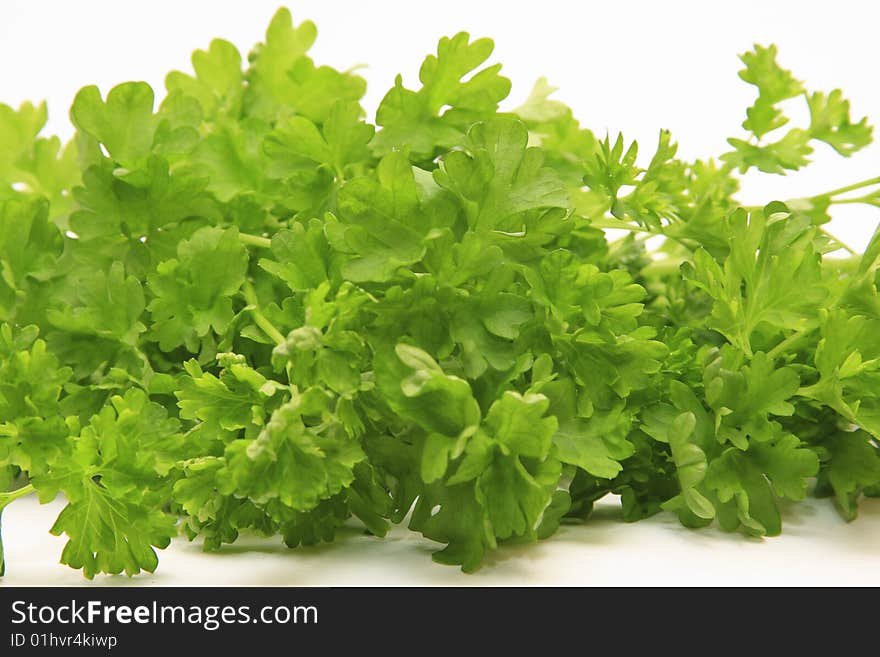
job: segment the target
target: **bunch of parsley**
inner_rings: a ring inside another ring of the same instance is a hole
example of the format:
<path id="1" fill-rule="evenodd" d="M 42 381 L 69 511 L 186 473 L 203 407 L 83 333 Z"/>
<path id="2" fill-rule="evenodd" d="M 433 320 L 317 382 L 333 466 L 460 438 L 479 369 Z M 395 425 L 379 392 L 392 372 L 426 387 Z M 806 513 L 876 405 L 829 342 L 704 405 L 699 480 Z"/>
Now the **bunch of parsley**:
<path id="1" fill-rule="evenodd" d="M 282 8 L 245 64 L 235 46 L 218 39 L 192 56 L 194 75 L 172 71 L 157 110 L 152 88 L 140 82 L 80 90 L 70 110 L 77 136 L 68 144 L 42 136 L 46 105 L 0 106 L 0 487 L 0 507 L 34 491 L 44 503 L 62 495 L 68 502 L 50 531 L 68 538 L 60 561 L 86 574 L 154 571 L 157 554 L 180 531 L 212 550 L 246 532 L 281 536 L 289 547 L 331 540 L 342 524 L 356 521 L 377 537 L 399 522 L 444 546 L 434 558 L 472 571 L 500 543 L 545 538 L 562 523 L 584 520 L 599 497 L 618 494 L 626 521 L 674 511 L 685 525 L 771 536 L 781 531 L 779 500 L 830 494 L 847 519 L 855 516 L 859 496 L 880 493 L 880 232 L 859 255 L 824 230 L 835 202 L 880 203 L 880 178 L 800 199 L 741 208 L 736 174 L 755 168 L 774 175 L 803 167 L 818 141 L 847 156 L 872 141 L 866 119 L 853 123 L 841 91 L 811 92 L 778 64 L 773 46 L 744 54 L 741 77 L 759 90 L 742 126 L 748 133 L 717 160 L 681 161 L 666 130 L 646 168 L 637 165 L 637 146 L 595 137 L 541 80 L 526 103 L 510 113 L 498 110 L 511 85 L 488 60 L 493 42 L 462 34 L 443 39 L 422 64 L 416 91 L 397 80 L 369 124 L 360 103 L 366 84 L 357 74 L 316 65 L 306 53 L 317 35 L 310 21 L 295 26 Z M 779 103 L 797 97 L 806 101 L 810 125 L 790 128 Z M 604 229 L 625 229 L 627 237 L 610 241 Z"/>

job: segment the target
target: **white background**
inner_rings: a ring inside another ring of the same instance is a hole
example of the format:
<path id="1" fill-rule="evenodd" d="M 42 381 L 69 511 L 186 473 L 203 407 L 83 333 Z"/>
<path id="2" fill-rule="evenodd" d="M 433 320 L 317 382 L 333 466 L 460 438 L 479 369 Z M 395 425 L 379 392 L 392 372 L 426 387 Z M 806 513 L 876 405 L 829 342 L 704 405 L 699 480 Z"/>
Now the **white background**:
<path id="1" fill-rule="evenodd" d="M 416 87 L 418 66 L 440 37 L 462 30 L 496 39 L 495 55 L 514 84 L 508 109 L 523 101 L 537 76 L 546 76 L 584 124 L 600 134 L 620 132 L 639 141 L 644 162 L 650 157 L 660 127 L 671 129 L 684 158 L 705 158 L 725 151 L 727 136 L 740 136 L 744 110 L 754 99 L 754 89 L 738 79 L 738 55 L 756 43 L 779 45 L 781 63 L 815 91 L 841 87 L 852 102 L 853 117 L 880 122 L 878 12 L 871 2 L 571 2 L 461 2 L 325 2 L 291 2 L 295 22 L 312 18 L 320 33 L 312 54 L 317 62 L 343 68 L 369 63 L 362 72 L 369 85 L 365 103 L 370 115 L 399 72 L 410 87 Z M 428 543 L 400 531 L 387 543 L 359 536 L 331 548 L 289 552 L 277 548 L 278 542 L 260 542 L 255 553 L 231 547 L 224 555 L 203 557 L 182 541 L 163 554 L 158 577 L 138 580 L 163 584 L 225 582 L 271 584 L 444 583 L 570 584 L 731 583 L 880 583 L 880 502 L 866 504 L 859 522 L 844 526 L 825 500 L 790 509 L 783 537 L 760 542 L 710 531 L 689 532 L 665 516 L 635 525 L 619 524 L 611 507 L 586 527 L 570 528 L 541 545 L 505 550 L 474 578 L 430 562 Z M 219 36 L 236 44 L 244 55 L 262 35 L 278 3 L 253 0 L 247 2 L 159 0 L 153 2 L 0 0 L 0 101 L 16 106 L 24 100 L 49 100 L 51 132 L 70 136 L 67 108 L 80 86 L 95 83 L 105 92 L 115 84 L 132 79 L 148 81 L 161 97 L 164 75 L 171 69 L 189 70 L 189 54 Z M 7 584 L 79 582 L 79 576 L 55 565 L 63 542 L 45 535 L 56 509 L 39 509 L 30 501 L 16 501 L 3 516 L 9 561 Z M 749 204 L 815 193 L 880 174 L 880 145 L 845 160 L 819 145 L 810 169 L 785 177 L 761 175 L 747 178 L 740 199 Z M 865 245 L 879 217 L 876 209 L 849 205 L 837 209 L 830 230 L 859 249 Z"/>

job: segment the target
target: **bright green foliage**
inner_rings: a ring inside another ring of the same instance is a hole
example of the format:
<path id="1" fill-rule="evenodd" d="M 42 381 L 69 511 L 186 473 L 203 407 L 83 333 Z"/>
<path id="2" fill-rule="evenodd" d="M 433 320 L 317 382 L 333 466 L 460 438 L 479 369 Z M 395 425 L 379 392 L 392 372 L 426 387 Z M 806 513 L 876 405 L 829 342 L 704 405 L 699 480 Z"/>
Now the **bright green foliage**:
<path id="1" fill-rule="evenodd" d="M 42 499 L 49 501 L 61 490 L 69 502 L 50 531 L 57 535 L 66 534 L 69 538 L 61 557 L 62 562 L 79 569 L 90 579 L 98 572 L 136 574 L 142 570 L 153 572 L 159 562 L 153 547 L 165 548 L 175 533 L 175 518 L 162 510 L 162 503 L 169 495 L 169 473 L 182 453 L 182 436 L 178 433 L 179 421 L 168 417 L 165 408 L 150 401 L 142 390 L 133 387 L 123 396 L 113 396 L 69 444 L 67 457 L 55 463 L 49 473 L 35 477 L 32 481 Z"/>
<path id="2" fill-rule="evenodd" d="M 277 498 L 282 504 L 296 511 L 312 510 L 320 500 L 329 499 L 354 481 L 353 467 L 365 457 L 360 446 L 346 435 L 341 424 L 330 419 L 317 427 L 307 426 L 303 417 L 326 410 L 319 408 L 327 401 L 322 391 L 313 389 L 276 409 L 257 438 L 252 441 L 245 439 L 232 442 L 226 449 L 227 469 L 220 473 L 221 491 L 228 494 L 243 494 L 259 504 Z"/>
<path id="3" fill-rule="evenodd" d="M 49 219 L 49 205 L 44 198 L 13 198 L 0 202 L 0 317 L 4 322 L 20 318 L 24 321 L 39 321 L 45 314 L 45 283 L 54 277 L 55 262 L 62 250 L 63 240 L 57 228 Z"/>
<path id="4" fill-rule="evenodd" d="M 60 366 L 57 356 L 48 352 L 45 341 L 37 339 L 38 331 L 36 326 L 26 326 L 15 334 L 7 323 L 0 326 L 0 457 L 5 465 L 22 470 L 31 475 L 40 475 L 50 470 L 53 463 L 67 453 L 69 429 L 62 416 L 60 400 L 64 387 L 72 375 L 70 368 Z"/>
<path id="5" fill-rule="evenodd" d="M 439 151 L 445 151 L 459 143 L 463 134 L 477 121 L 491 117 L 496 113 L 499 104 L 510 92 L 510 81 L 499 74 L 502 65 L 498 64 L 479 69 L 493 53 L 494 45 L 490 39 L 483 38 L 470 41 L 469 33 L 461 32 L 450 38 L 443 37 L 439 42 L 436 55 L 429 55 L 424 61 L 419 72 L 419 79 L 423 86 L 416 92 L 403 87 L 402 78 L 398 76 L 392 89 L 386 94 L 377 111 L 376 120 L 381 129 L 374 145 L 380 154 L 395 148 L 407 149 L 415 160 L 428 160 Z"/>
<path id="6" fill-rule="evenodd" d="M 752 135 L 750 140 L 730 138 L 729 143 L 736 149 L 721 158 L 744 173 L 753 166 L 764 172 L 781 174 L 788 170 L 796 170 L 809 163 L 808 156 L 814 151 L 809 142 L 815 140 L 825 142 L 842 155 L 848 156 L 872 142 L 872 128 L 865 117 L 853 125 L 849 115 L 849 102 L 842 97 L 842 93 L 838 88 L 827 94 L 821 92 L 807 93 L 800 82 L 776 63 L 777 48 L 772 45 L 766 48 L 756 45 L 754 50 L 744 54 L 741 58 L 746 68 L 739 73 L 742 79 L 758 88 L 759 97 L 747 111 L 747 117 L 742 126 Z M 782 101 L 804 94 L 811 118 L 808 128 L 791 128 L 777 140 L 766 143 L 763 137 L 790 122 L 777 105 Z"/>
<path id="7" fill-rule="evenodd" d="M 233 317 L 233 306 L 231 298 L 243 284 L 247 265 L 247 249 L 239 242 L 237 229 L 201 228 L 189 238 L 178 243 L 177 258 L 158 263 L 156 273 L 149 276 L 148 285 L 154 297 L 148 308 L 153 325 L 151 335 L 164 352 L 183 345 L 191 352 L 198 351 L 198 342 L 210 334 L 224 334 Z"/>
<path id="8" fill-rule="evenodd" d="M 245 76 L 249 83 L 244 96 L 245 110 L 249 115 L 273 122 L 283 117 L 300 115 L 311 121 L 323 121 L 337 100 L 359 100 L 365 91 L 365 80 L 349 72 L 339 72 L 327 66 L 316 67 L 306 53 L 315 40 L 317 32 L 314 24 L 307 20 L 294 28 L 289 10 L 281 8 L 273 18 L 267 30 L 265 43 L 258 45 L 249 57 L 251 64 Z"/>
<path id="9" fill-rule="evenodd" d="M 740 208 L 728 217 L 725 226 L 730 252 L 721 265 L 703 249 L 696 250 L 692 263 L 688 261 L 682 269 L 686 277 L 714 300 L 708 326 L 725 336 L 735 346 L 751 356 L 755 338 L 763 339 L 786 329 L 799 330 L 815 326 L 817 319 L 816 309 L 828 294 L 828 287 L 822 282 L 821 255 L 815 244 L 816 232 L 806 216 L 793 214 L 782 204 L 748 212 Z"/>
<path id="10" fill-rule="evenodd" d="M 49 198 L 54 218 L 60 219 L 70 211 L 70 204 L 66 194 L 79 182 L 80 172 L 77 162 L 77 152 L 72 142 L 63 147 L 59 138 L 54 136 L 46 138 L 38 136 L 48 119 L 46 103 L 35 106 L 30 103 L 24 103 L 16 110 L 0 102 L 0 200 L 30 195 Z"/>
<path id="11" fill-rule="evenodd" d="M 141 82 L 124 83 L 106 92 L 88 86 L 75 97 L 70 114 L 78 133 L 69 145 L 39 135 L 47 117 L 45 105 L 0 106 L 0 508 L 34 490 L 45 503 L 62 494 L 67 503 L 51 530 L 68 538 L 60 560 L 86 574 L 153 571 L 160 550 L 181 533 L 212 551 L 246 533 L 280 537 L 291 547 L 333 541 L 342 526 L 354 523 L 378 538 L 400 522 L 441 546 L 434 559 L 472 571 L 498 546 L 548 538 L 563 522 L 586 521 L 597 499 L 619 494 L 624 520 L 673 511 L 684 524 L 769 537 L 782 532 L 785 500 L 831 495 L 847 520 L 855 517 L 861 496 L 880 494 L 880 230 L 862 255 L 836 256 L 840 243 L 823 229 L 839 200 L 880 206 L 880 191 L 847 198 L 848 192 L 880 185 L 880 177 L 806 198 L 741 207 L 737 171 L 784 173 L 804 166 L 818 141 L 847 157 L 872 141 L 866 119 L 854 120 L 840 90 L 810 91 L 778 62 L 774 46 L 743 54 L 741 78 L 759 93 L 729 151 L 714 160 L 683 161 L 669 132 L 662 130 L 648 162 L 624 135 L 599 139 L 540 80 L 522 107 L 500 113 L 511 84 L 489 60 L 494 44 L 462 33 L 442 40 L 420 67 L 418 90 L 407 89 L 399 77 L 368 122 L 362 77 L 315 63 L 308 54 L 317 30 L 281 9 L 248 57 L 219 38 L 192 56 L 193 73 L 169 72 L 164 96 Z M 782 109 L 799 96 L 807 102 L 809 124 L 793 128 Z M 630 232 L 612 242 L 603 228 Z"/>

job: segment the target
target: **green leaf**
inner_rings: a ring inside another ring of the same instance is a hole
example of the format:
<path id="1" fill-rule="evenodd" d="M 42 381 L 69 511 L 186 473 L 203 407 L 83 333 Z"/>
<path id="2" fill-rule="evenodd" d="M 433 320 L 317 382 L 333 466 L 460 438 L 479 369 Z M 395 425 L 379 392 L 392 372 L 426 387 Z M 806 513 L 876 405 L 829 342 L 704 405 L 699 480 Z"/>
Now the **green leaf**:
<path id="1" fill-rule="evenodd" d="M 704 378 L 706 391 L 706 401 L 716 412 L 716 434 L 719 441 L 729 441 L 741 449 L 745 449 L 749 440 L 767 442 L 778 434 L 778 424 L 770 420 L 770 416 L 791 416 L 794 412 L 794 406 L 790 401 L 799 390 L 799 378 L 796 371 L 789 367 L 776 368 L 770 358 L 762 352 L 758 352 L 749 364 L 736 371 L 724 367 L 723 357 L 716 360 L 707 368 Z"/>
<path id="2" fill-rule="evenodd" d="M 707 488 L 716 492 L 720 502 L 732 511 L 732 517 L 719 508 L 719 519 L 724 529 L 730 531 L 741 525 L 745 532 L 756 535 L 776 536 L 781 532 L 781 520 L 777 504 L 769 483 L 764 476 L 759 466 L 747 455 L 734 448 L 729 448 L 722 455 L 711 462 L 707 470 L 705 479 Z"/>
<path id="3" fill-rule="evenodd" d="M 487 518 L 497 539 L 505 539 L 515 536 L 532 535 L 537 528 L 541 515 L 550 503 L 553 490 L 547 483 L 555 484 L 558 479 L 559 471 L 558 462 L 548 461 L 541 465 L 535 474 L 529 472 L 516 456 L 506 456 L 499 453 L 479 478 L 477 486 L 477 498 L 485 508 Z"/>
<path id="4" fill-rule="evenodd" d="M 76 292 L 78 303 L 69 305 L 62 310 L 48 310 L 48 318 L 55 327 L 72 333 L 93 335 L 115 340 L 131 345 L 136 345 L 139 335 L 147 329 L 140 320 L 145 307 L 144 293 L 140 282 L 132 276 L 125 276 L 124 268 L 120 262 L 114 262 L 106 273 L 101 271 L 90 272 L 88 276 L 77 281 Z"/>
<path id="5" fill-rule="evenodd" d="M 341 73 L 327 66 L 316 67 L 306 53 L 314 43 L 318 32 L 311 20 L 294 27 L 289 9 L 281 8 L 276 12 L 266 32 L 265 43 L 258 45 L 249 56 L 251 64 L 246 76 L 248 84 L 244 102 L 246 113 L 266 120 L 298 114 L 316 122 L 324 120 L 332 107 L 338 100 L 357 100 L 365 93 L 365 80 L 350 72 Z"/>
<path id="6" fill-rule="evenodd" d="M 210 44 L 208 50 L 196 50 L 191 57 L 195 77 L 174 70 L 166 76 L 165 84 L 169 94 L 177 92 L 196 98 L 207 117 L 215 117 L 222 114 L 234 114 L 240 110 L 243 87 L 243 80 L 241 55 L 234 45 L 222 39 L 213 39 Z"/>
<path id="7" fill-rule="evenodd" d="M 131 82 L 116 86 L 108 93 L 105 102 L 96 86 L 85 87 L 77 95 L 71 108 L 71 119 L 78 128 L 103 145 L 114 160 L 125 167 L 135 168 L 146 159 L 152 150 L 154 134 L 156 129 L 156 119 L 153 114 L 154 94 L 150 86 L 142 82 Z"/>
<path id="8" fill-rule="evenodd" d="M 474 483 L 464 483 L 455 486 L 433 485 L 425 489 L 419 497 L 411 517 L 409 527 L 430 539 L 447 545 L 443 549 L 433 554 L 434 560 L 440 563 L 460 566 L 466 572 L 474 571 L 479 567 L 487 551 L 497 546 L 491 529 L 486 520 L 484 509 L 476 497 Z"/>
<path id="9" fill-rule="evenodd" d="M 202 369 L 194 359 L 183 363 L 186 375 L 180 379 L 179 388 L 174 394 L 177 398 L 181 417 L 188 420 L 199 420 L 204 423 L 208 434 L 214 434 L 214 439 L 220 438 L 226 432 L 245 429 L 247 434 L 254 435 L 263 425 L 264 406 L 267 399 L 276 393 L 277 388 L 262 375 L 250 367 L 241 358 L 229 361 L 218 377 Z"/>
<path id="10" fill-rule="evenodd" d="M 272 253 L 275 259 L 260 259 L 259 266 L 268 272 L 283 280 L 294 291 L 298 291 L 317 288 L 327 277 L 329 255 L 327 242 L 324 236 L 323 226 L 319 220 L 313 220 L 305 227 L 299 223 L 293 224 L 291 228 L 277 232 L 272 238 Z"/>
<path id="11" fill-rule="evenodd" d="M 198 352 L 200 341 L 204 341 L 211 333 L 224 334 L 233 317 L 232 297 L 243 284 L 248 261 L 246 249 L 239 240 L 237 230 L 210 227 L 197 230 L 190 239 L 181 241 L 177 249 L 177 258 L 160 263 L 155 274 L 149 277 L 148 286 L 154 297 L 148 307 L 152 317 L 153 325 L 150 335 L 165 352 L 180 346 L 185 346 L 191 352 Z"/>
<path id="12" fill-rule="evenodd" d="M 485 425 L 499 442 L 512 453 L 522 456 L 544 459 L 548 454 L 553 437 L 557 430 L 558 423 L 555 417 L 544 417 L 551 402 L 544 396 L 539 394 L 528 394 L 524 396 L 508 390 L 504 395 L 491 406 L 485 420 Z"/>
<path id="13" fill-rule="evenodd" d="M 633 453 L 632 444 L 626 440 L 631 420 L 620 408 L 609 412 L 596 412 L 594 416 L 588 419 L 573 418 L 561 423 L 553 439 L 560 460 L 582 468 L 596 477 L 611 479 L 618 475 L 622 469 L 621 462 Z"/>
<path id="14" fill-rule="evenodd" d="M 723 160 L 731 166 L 739 169 L 740 173 L 744 173 L 753 166 L 763 172 L 769 173 L 784 174 L 786 170 L 798 170 L 809 163 L 808 156 L 813 152 L 813 148 L 809 145 L 810 133 L 801 129 L 793 128 L 777 141 L 760 146 L 735 138 L 728 139 L 729 143 L 735 150 L 722 156 Z"/>
<path id="15" fill-rule="evenodd" d="M 481 415 L 480 409 L 467 382 L 459 377 L 446 374 L 433 358 L 426 352 L 411 345 L 400 343 L 377 363 L 377 384 L 394 412 L 430 433 L 435 433 L 452 438 L 472 435 L 480 423 Z"/>
<path id="16" fill-rule="evenodd" d="M 438 44 L 437 54 L 427 56 L 420 69 L 419 76 L 423 86 L 418 92 L 403 88 L 402 77 L 398 76 L 393 87 L 382 100 L 376 113 L 376 123 L 383 128 L 376 136 L 374 146 L 381 155 L 406 145 L 412 157 L 419 159 L 431 157 L 438 148 L 449 148 L 457 143 L 470 123 L 494 115 L 499 102 L 510 92 L 510 81 L 499 74 L 501 66 L 495 65 L 477 70 L 490 56 L 494 48 L 493 41 L 484 38 L 471 41 L 468 33 L 461 32 L 450 38 L 444 36 Z"/>
<path id="17" fill-rule="evenodd" d="M 730 254 L 720 264 L 704 250 L 697 250 L 692 263 L 688 263 L 682 268 L 685 276 L 713 299 L 712 314 L 708 325 L 721 333 L 733 344 L 751 356 L 753 337 L 756 331 L 768 331 L 776 335 L 785 330 L 800 330 L 815 324 L 815 309 L 829 294 L 822 280 L 819 254 L 814 243 L 815 231 L 804 216 L 792 214 L 785 206 L 779 205 L 748 213 L 742 209 L 735 211 L 725 223 L 731 246 Z"/>
<path id="18" fill-rule="evenodd" d="M 332 224 L 333 236 L 329 234 L 331 245 L 342 252 L 352 253 L 354 257 L 343 265 L 342 275 L 352 282 L 387 281 L 394 277 L 398 269 L 419 262 L 425 254 L 424 240 L 431 226 L 425 223 L 412 170 L 405 157 L 398 153 L 391 153 L 383 158 L 377 169 L 378 180 L 357 177 L 341 190 L 338 199 L 338 224 Z"/>
<path id="19" fill-rule="evenodd" d="M 759 137 L 772 130 L 786 123 L 787 119 L 781 115 L 775 104 L 787 99 L 795 97 L 803 92 L 802 84 L 794 78 L 791 72 L 780 67 L 776 62 L 777 50 L 775 45 L 764 47 L 756 44 L 753 50 L 743 54 L 740 58 L 746 67 L 739 74 L 743 80 L 758 87 L 759 96 L 756 102 L 747 112 L 748 117 L 742 126 Z"/>
<path id="20" fill-rule="evenodd" d="M 757 465 L 766 475 L 773 485 L 774 490 L 779 496 L 794 500 L 801 500 L 805 498 L 809 479 L 817 474 L 819 469 L 819 462 L 815 453 L 809 449 L 804 448 L 798 438 L 790 434 L 786 434 L 774 443 L 755 443 L 750 446 L 749 452 Z"/>
<path id="21" fill-rule="evenodd" d="M 65 421 L 60 404 L 62 393 L 72 374 L 71 369 L 60 364 L 56 356 L 48 351 L 45 341 L 37 339 L 38 329 L 33 325 L 14 332 L 9 324 L 1 324 L 0 329 L 0 465 L 18 467 L 32 477 L 48 471 L 55 460 L 68 455 L 70 428 Z"/>
<path id="22" fill-rule="evenodd" d="M 872 127 L 867 124 L 867 118 L 863 118 L 856 124 L 851 123 L 849 113 L 849 102 L 843 98 L 841 90 L 837 89 L 827 94 L 817 92 L 810 95 L 808 99 L 811 118 L 810 127 L 810 132 L 813 138 L 823 141 L 829 145 L 842 155 L 849 156 L 858 150 L 870 144 L 872 140 Z"/>
<path id="23" fill-rule="evenodd" d="M 857 515 L 857 504 L 860 496 L 867 488 L 877 485 L 880 480 L 880 450 L 870 440 L 865 432 L 858 431 L 850 433 L 838 432 L 823 442 L 830 453 L 830 460 L 822 466 L 819 479 L 820 488 L 824 485 L 830 486 L 839 509 L 847 520 L 853 520 Z"/>
<path id="24" fill-rule="evenodd" d="M 456 194 L 467 204 L 474 203 L 477 209 L 468 211 L 468 221 L 474 231 L 489 230 L 520 231 L 523 227 L 522 213 L 532 210 L 568 207 L 568 195 L 556 173 L 543 165 L 543 156 L 538 148 L 527 148 L 528 132 L 523 122 L 513 118 L 498 117 L 489 122 L 476 124 L 468 133 L 469 154 L 462 151 L 452 151 L 443 158 L 440 169 L 436 170 L 434 176 L 438 184 Z"/>
<path id="25" fill-rule="evenodd" d="M 64 508 L 50 531 L 55 535 L 67 534 L 68 539 L 61 556 L 61 562 L 81 571 L 90 580 L 98 573 L 135 575 L 142 571 L 153 572 L 159 563 L 154 548 L 165 549 L 174 533 L 174 518 L 158 510 L 116 499 L 99 484 L 84 481 L 81 489 Z"/>
<path id="26" fill-rule="evenodd" d="M 302 419 L 307 412 L 300 399 L 294 399 L 281 406 L 274 412 L 264 428 L 253 441 L 239 440 L 232 443 L 226 449 L 227 466 L 219 475 L 221 492 L 247 496 L 259 504 L 276 498 L 284 505 L 298 511 L 304 511 L 314 508 L 320 500 L 327 499 L 341 491 L 354 480 L 353 467 L 365 457 L 358 443 L 354 441 L 336 424 L 321 428 L 308 427 Z"/>
<path id="27" fill-rule="evenodd" d="M 158 562 L 154 547 L 166 548 L 175 532 L 175 518 L 167 513 L 156 502 L 163 499 L 164 478 L 181 454 L 178 450 L 181 443 L 177 420 L 169 418 L 164 408 L 150 401 L 142 391 L 134 389 L 121 396 L 114 396 L 98 415 L 93 416 L 74 444 L 73 454 L 33 481 L 43 501 L 51 500 L 60 488 L 69 501 L 50 531 L 56 535 L 67 534 L 68 540 L 61 557 L 62 562 L 81 570 L 90 580 L 97 572 L 134 575 L 142 571 L 154 572 Z"/>
<path id="28" fill-rule="evenodd" d="M 819 374 L 818 383 L 798 391 L 804 396 L 818 401 L 830 407 L 847 420 L 875 436 L 880 436 L 880 400 L 876 393 L 877 383 L 880 378 L 880 341 L 878 331 L 878 320 L 859 315 L 852 316 L 839 309 L 825 315 L 820 330 L 821 335 L 814 353 L 814 361 Z"/>
<path id="29" fill-rule="evenodd" d="M 854 124 L 849 119 L 849 102 L 843 99 L 841 90 L 834 90 L 827 94 L 820 92 L 809 93 L 804 90 L 802 83 L 776 63 L 777 48 L 772 45 L 766 48 L 756 45 L 754 50 L 740 56 L 746 68 L 740 72 L 740 78 L 758 87 L 759 95 L 755 102 L 747 111 L 747 117 L 742 126 L 754 136 L 750 141 L 732 138 L 727 141 L 736 149 L 721 158 L 744 173 L 754 166 L 763 172 L 783 174 L 787 170 L 796 170 L 809 163 L 807 157 L 813 150 L 809 143 L 812 139 L 823 141 L 845 157 L 871 143 L 872 129 L 865 118 Z M 808 129 L 792 128 L 781 138 L 769 143 L 762 143 L 763 137 L 790 122 L 777 104 L 803 94 L 811 116 Z"/>
<path id="30" fill-rule="evenodd" d="M 269 135 L 265 143 L 265 151 L 271 158 L 295 165 L 299 159 L 329 167 L 340 180 L 344 178 L 346 167 L 369 159 L 367 145 L 374 135 L 374 128 L 361 120 L 363 112 L 358 103 L 350 101 L 335 102 L 321 130 L 309 119 L 299 116 L 290 118 Z"/>
<path id="31" fill-rule="evenodd" d="M 17 320 L 23 323 L 42 319 L 42 313 L 34 313 L 28 308 L 30 299 L 39 299 L 44 305 L 48 300 L 40 299 L 41 291 L 46 289 L 48 282 L 56 277 L 58 268 L 57 261 L 62 249 L 62 237 L 58 230 L 49 220 L 49 206 L 43 199 L 29 200 L 10 199 L 0 202 L 0 317 L 4 322 Z"/>
<path id="32" fill-rule="evenodd" d="M 38 105 L 28 102 L 21 104 L 17 110 L 5 104 L 0 104 L 0 179 L 5 185 L 16 181 L 10 179 L 20 157 L 32 147 L 34 141 L 44 126 L 48 118 L 48 112 L 45 102 Z"/>

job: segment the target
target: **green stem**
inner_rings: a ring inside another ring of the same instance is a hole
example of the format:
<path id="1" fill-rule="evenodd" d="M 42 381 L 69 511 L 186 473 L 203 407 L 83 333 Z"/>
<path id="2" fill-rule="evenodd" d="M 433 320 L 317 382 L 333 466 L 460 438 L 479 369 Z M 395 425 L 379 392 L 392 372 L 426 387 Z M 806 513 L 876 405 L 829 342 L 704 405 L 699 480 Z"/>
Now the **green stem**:
<path id="1" fill-rule="evenodd" d="M 793 333 L 784 339 L 766 354 L 771 360 L 776 358 L 791 346 L 811 333 L 816 327 L 812 327 L 807 329 L 802 329 Z"/>
<path id="2" fill-rule="evenodd" d="M 239 240 L 245 245 L 268 249 L 271 248 L 271 239 L 260 236 L 257 236 L 245 233 L 239 233 Z"/>
<path id="3" fill-rule="evenodd" d="M 609 229 L 615 229 L 628 230 L 632 232 L 653 233 L 653 232 L 646 228 L 620 221 L 605 219 L 600 219 L 598 220 L 592 220 L 589 225 L 596 228 Z"/>
<path id="4" fill-rule="evenodd" d="M 251 283 L 246 281 L 242 289 L 244 297 L 253 318 L 258 327 L 271 339 L 278 345 L 285 343 L 285 337 L 258 308 L 258 299 Z"/>
<path id="5" fill-rule="evenodd" d="M 836 205 L 845 204 L 857 204 L 862 203 L 871 204 L 876 203 L 877 199 L 876 195 L 866 195 L 866 196 L 842 199 L 831 200 L 831 202 Z"/>
<path id="6" fill-rule="evenodd" d="M 0 521 L 2 521 L 2 512 L 5 507 L 15 500 L 36 491 L 31 483 L 19 489 L 5 493 L 0 493 Z M 2 537 L 2 522 L 0 522 L 0 577 L 3 577 L 5 573 L 5 561 Z"/>
<path id="7" fill-rule="evenodd" d="M 0 510 L 15 500 L 19 498 L 35 492 L 35 489 L 31 483 L 13 491 L 4 493 L 0 493 Z"/>
<path id="8" fill-rule="evenodd" d="M 830 239 L 837 243 L 837 244 L 851 255 L 859 255 L 857 251 L 845 243 L 837 237 L 828 231 L 824 228 L 820 228 L 820 232 Z"/>
<path id="9" fill-rule="evenodd" d="M 810 200 L 819 200 L 823 198 L 829 198 L 870 186 L 880 184 L 880 175 L 869 179 L 839 188 L 817 195 L 810 197 Z"/>
<path id="10" fill-rule="evenodd" d="M 810 386 L 801 386 L 795 394 L 799 396 L 820 401 L 817 396 L 822 390 L 824 386 L 824 381 L 820 381 Z"/>

